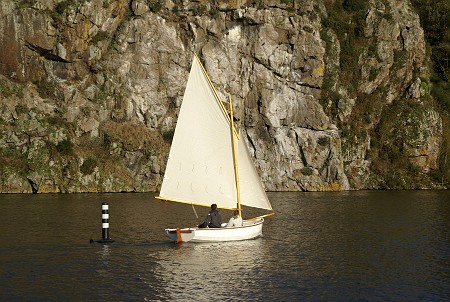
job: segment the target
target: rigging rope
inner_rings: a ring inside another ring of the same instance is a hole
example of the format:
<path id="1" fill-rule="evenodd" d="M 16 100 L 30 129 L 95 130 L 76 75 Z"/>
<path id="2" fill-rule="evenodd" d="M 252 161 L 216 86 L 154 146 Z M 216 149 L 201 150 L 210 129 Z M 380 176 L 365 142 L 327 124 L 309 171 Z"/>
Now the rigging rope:
<path id="1" fill-rule="evenodd" d="M 199 218 L 195 209 L 194 205 L 191 203 L 191 205 L 197 219 Z"/>

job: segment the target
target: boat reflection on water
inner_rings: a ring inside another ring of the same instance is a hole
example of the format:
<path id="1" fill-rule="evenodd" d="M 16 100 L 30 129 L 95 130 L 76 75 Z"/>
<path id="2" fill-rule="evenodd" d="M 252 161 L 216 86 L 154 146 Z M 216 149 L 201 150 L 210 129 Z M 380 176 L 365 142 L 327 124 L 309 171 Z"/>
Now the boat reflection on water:
<path id="1" fill-rule="evenodd" d="M 160 250 L 157 255 L 152 255 L 157 259 L 157 277 L 161 282 L 167 293 L 161 298 L 165 299 L 192 300 L 202 301 L 209 300 L 213 297 L 217 300 L 231 300 L 245 297 L 250 298 L 252 294 L 259 292 L 257 279 L 262 278 L 262 268 L 264 264 L 264 242 L 262 238 L 252 240 L 229 242 L 207 243 L 187 243 L 175 245 L 174 249 Z"/>

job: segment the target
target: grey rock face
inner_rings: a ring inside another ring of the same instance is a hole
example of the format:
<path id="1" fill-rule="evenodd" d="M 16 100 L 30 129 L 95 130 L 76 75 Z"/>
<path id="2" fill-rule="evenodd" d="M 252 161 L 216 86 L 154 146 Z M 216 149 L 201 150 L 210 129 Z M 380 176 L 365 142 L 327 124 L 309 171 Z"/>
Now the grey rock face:
<path id="1" fill-rule="evenodd" d="M 0 95 L 2 137 L 0 141 L 4 164 L 1 192 L 26 192 L 31 190 L 30 181 L 42 192 L 115 191 L 157 191 L 161 183 L 170 144 L 170 133 L 174 130 L 194 51 L 200 56 L 211 79 L 223 100 L 232 99 L 238 125 L 242 130 L 266 190 L 287 191 L 349 190 L 379 187 L 383 180 L 381 169 L 374 173 L 374 159 L 367 154 L 379 154 L 373 143 L 375 129 L 383 129 L 383 110 L 398 102 L 420 106 L 425 113 L 420 115 L 398 111 L 410 138 L 401 144 L 409 161 L 424 173 L 437 168 L 442 132 L 442 123 L 439 115 L 425 100 L 428 94 L 420 79 L 426 71 L 425 42 L 418 18 L 407 1 L 370 2 L 362 24 L 361 37 L 366 43 L 355 59 L 359 75 L 352 78 L 355 89 L 349 87 L 342 64 L 343 38 L 335 27 L 325 25 L 331 9 L 321 1 L 306 0 L 285 5 L 283 1 L 262 1 L 257 5 L 250 1 L 221 2 L 216 8 L 206 1 L 165 1 L 162 7 L 140 0 L 97 0 L 75 3 L 44 0 L 34 2 L 5 0 L 0 3 L 0 26 L 6 29 L 0 35 L 2 87 L 20 87 L 20 92 Z M 377 98 L 378 114 L 370 113 L 370 120 L 361 128 L 355 121 L 355 116 L 362 116 L 361 106 L 369 96 Z M 378 135 L 379 146 L 393 139 Z M 25 166 L 18 166 L 14 158 L 20 158 Z M 364 133 L 353 134 L 359 127 Z"/>

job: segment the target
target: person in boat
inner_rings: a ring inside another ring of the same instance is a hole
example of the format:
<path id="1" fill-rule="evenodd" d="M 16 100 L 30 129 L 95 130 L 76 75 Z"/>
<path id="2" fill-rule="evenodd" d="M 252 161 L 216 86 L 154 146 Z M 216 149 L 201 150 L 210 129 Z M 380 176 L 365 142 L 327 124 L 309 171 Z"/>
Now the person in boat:
<path id="1" fill-rule="evenodd" d="M 212 204 L 211 206 L 211 210 L 206 217 L 204 222 L 197 227 L 201 228 L 220 228 L 221 226 L 221 218 L 219 213 L 217 209 L 217 204 Z"/>
<path id="2" fill-rule="evenodd" d="M 232 217 L 230 219 L 226 226 L 227 227 L 234 227 L 241 226 L 243 225 L 243 221 L 241 216 L 239 214 L 239 210 L 235 210 Z"/>

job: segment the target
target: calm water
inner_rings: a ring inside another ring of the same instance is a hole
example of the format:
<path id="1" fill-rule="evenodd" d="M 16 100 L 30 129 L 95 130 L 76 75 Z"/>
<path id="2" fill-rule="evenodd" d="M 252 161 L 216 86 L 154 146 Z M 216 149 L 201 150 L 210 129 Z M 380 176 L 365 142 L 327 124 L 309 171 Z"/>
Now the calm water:
<path id="1" fill-rule="evenodd" d="M 186 243 L 178 246 L 166 239 L 163 229 L 168 226 L 191 225 L 198 222 L 190 206 L 153 200 L 153 194 L 84 194 L 62 195 L 0 195 L 0 301 L 211 301 L 448 301 L 450 297 L 450 191 L 381 191 L 377 192 L 312 193 L 270 193 L 269 197 L 277 214 L 265 221 L 263 238 L 240 242 L 205 244 Z M 104 200 L 110 204 L 110 235 L 117 242 L 105 246 L 89 241 L 101 238 L 101 204 Z M 196 208 L 201 220 L 208 209 Z M 232 214 L 222 210 L 222 217 L 228 217 Z"/>

